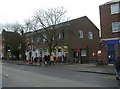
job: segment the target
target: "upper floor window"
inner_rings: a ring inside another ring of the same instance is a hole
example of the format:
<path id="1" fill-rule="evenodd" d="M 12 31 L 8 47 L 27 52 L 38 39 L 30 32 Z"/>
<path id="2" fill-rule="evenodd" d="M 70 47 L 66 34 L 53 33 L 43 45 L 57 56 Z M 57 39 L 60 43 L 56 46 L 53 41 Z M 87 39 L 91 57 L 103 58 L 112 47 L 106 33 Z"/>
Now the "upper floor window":
<path id="1" fill-rule="evenodd" d="M 112 30 L 113 34 L 115 32 L 120 32 L 120 22 L 113 22 L 112 25 Z"/>
<path id="2" fill-rule="evenodd" d="M 64 32 L 63 32 L 59 34 L 59 39 L 64 39 Z"/>
<path id="3" fill-rule="evenodd" d="M 47 35 L 43 35 L 43 43 L 46 43 Z"/>
<path id="4" fill-rule="evenodd" d="M 79 38 L 83 38 L 83 30 L 79 30 L 79 34 L 78 32 Z"/>
<path id="5" fill-rule="evenodd" d="M 37 40 L 38 44 L 40 41 L 40 37 L 38 35 Z"/>
<path id="6" fill-rule="evenodd" d="M 93 33 L 92 32 L 88 32 L 88 37 L 89 39 L 93 39 Z"/>
<path id="7" fill-rule="evenodd" d="M 53 35 L 52 40 L 55 40 L 55 37 Z"/>
<path id="8" fill-rule="evenodd" d="M 120 12 L 120 10 L 119 3 L 115 3 L 117 4 L 112 4 L 111 7 L 111 14 L 116 14 Z"/>
<path id="9" fill-rule="evenodd" d="M 32 44 L 34 42 L 34 38 L 32 36 L 31 38 Z"/>

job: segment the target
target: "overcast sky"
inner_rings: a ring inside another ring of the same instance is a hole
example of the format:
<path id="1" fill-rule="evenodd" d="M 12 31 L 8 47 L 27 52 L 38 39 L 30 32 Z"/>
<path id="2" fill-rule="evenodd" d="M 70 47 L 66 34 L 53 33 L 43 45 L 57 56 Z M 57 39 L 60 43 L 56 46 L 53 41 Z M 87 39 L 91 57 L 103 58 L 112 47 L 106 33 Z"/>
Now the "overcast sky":
<path id="1" fill-rule="evenodd" d="M 44 9 L 48 8 L 52 8 L 60 6 L 63 6 L 66 11 L 67 9 L 67 13 L 66 13 L 69 18 L 70 16 L 70 19 L 73 19 L 81 17 L 86 15 L 98 28 L 100 28 L 99 13 L 99 5 L 103 4 L 111 0 L 0 0 L 0 24 L 12 23 L 16 22 L 23 23 L 25 19 L 28 19 L 33 16 L 36 10 L 40 8 Z"/>

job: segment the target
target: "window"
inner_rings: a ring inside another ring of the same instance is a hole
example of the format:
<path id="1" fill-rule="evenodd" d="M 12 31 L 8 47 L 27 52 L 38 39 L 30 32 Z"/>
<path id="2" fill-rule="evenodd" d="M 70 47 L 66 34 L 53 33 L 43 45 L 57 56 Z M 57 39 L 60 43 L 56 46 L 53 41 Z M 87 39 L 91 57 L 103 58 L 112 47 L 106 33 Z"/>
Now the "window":
<path id="1" fill-rule="evenodd" d="M 113 22 L 112 25 L 112 32 L 115 33 L 116 32 L 120 32 L 120 22 Z"/>
<path id="2" fill-rule="evenodd" d="M 44 39 L 43 37 L 43 43 L 46 43 L 47 36 L 45 35 L 43 35 Z"/>
<path id="3" fill-rule="evenodd" d="M 81 56 L 87 56 L 87 51 L 82 49 L 81 52 Z"/>
<path id="4" fill-rule="evenodd" d="M 61 38 L 64 39 L 64 32 L 62 32 L 62 34 Z"/>
<path id="5" fill-rule="evenodd" d="M 37 40 L 38 44 L 40 41 L 40 37 L 38 35 Z"/>
<path id="6" fill-rule="evenodd" d="M 79 38 L 83 38 L 83 30 L 79 30 Z"/>
<path id="7" fill-rule="evenodd" d="M 92 32 L 88 32 L 88 37 L 89 39 L 93 39 L 93 33 Z"/>
<path id="8" fill-rule="evenodd" d="M 60 35 L 59 33 L 59 39 L 64 39 L 64 33 L 63 31 Z"/>
<path id="9" fill-rule="evenodd" d="M 111 7 L 111 14 L 116 14 L 120 12 L 120 10 L 119 3 L 115 4 L 112 4 Z"/>
<path id="10" fill-rule="evenodd" d="M 61 34 L 59 34 L 59 39 L 61 39 Z"/>
<path id="11" fill-rule="evenodd" d="M 55 40 L 55 37 L 53 35 L 52 40 Z"/>
<path id="12" fill-rule="evenodd" d="M 115 48 L 114 44 L 108 44 L 108 49 L 106 50 L 115 50 Z"/>
<path id="13" fill-rule="evenodd" d="M 34 41 L 34 38 L 32 36 L 31 40 L 33 44 Z"/>

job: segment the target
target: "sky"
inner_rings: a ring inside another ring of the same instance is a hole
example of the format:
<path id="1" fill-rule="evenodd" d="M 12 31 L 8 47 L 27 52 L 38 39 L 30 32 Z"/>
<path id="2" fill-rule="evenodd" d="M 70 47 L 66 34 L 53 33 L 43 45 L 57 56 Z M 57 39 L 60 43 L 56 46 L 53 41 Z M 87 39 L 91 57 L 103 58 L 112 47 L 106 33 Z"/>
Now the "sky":
<path id="1" fill-rule="evenodd" d="M 22 24 L 25 20 L 30 18 L 34 15 L 35 11 L 39 9 L 43 9 L 54 8 L 59 6 L 63 6 L 66 11 L 67 11 L 66 16 L 69 17 L 71 18 L 69 19 L 75 19 L 83 16 L 87 16 L 100 30 L 99 10 L 99 6 L 111 0 L 0 0 L 0 24 L 3 24 L 0 26 L 4 26 L 2 25 L 9 23 L 13 23 L 17 22 Z"/>

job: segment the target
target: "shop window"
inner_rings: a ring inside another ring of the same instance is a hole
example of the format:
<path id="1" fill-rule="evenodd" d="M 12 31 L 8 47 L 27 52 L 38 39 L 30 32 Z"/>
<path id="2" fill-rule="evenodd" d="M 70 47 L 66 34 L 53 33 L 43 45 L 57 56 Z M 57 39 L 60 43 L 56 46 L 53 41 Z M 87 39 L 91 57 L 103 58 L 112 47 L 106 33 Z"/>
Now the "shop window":
<path id="1" fill-rule="evenodd" d="M 87 56 L 87 51 L 85 50 L 81 50 L 81 56 Z"/>
<path id="2" fill-rule="evenodd" d="M 113 44 L 109 44 L 108 46 L 108 50 L 115 50 L 115 45 Z"/>
<path id="3" fill-rule="evenodd" d="M 58 52 L 62 52 L 62 49 L 60 48 L 58 48 Z"/>
<path id="4" fill-rule="evenodd" d="M 79 53 L 75 51 L 73 53 L 73 57 L 76 57 L 76 59 L 79 55 Z"/>

